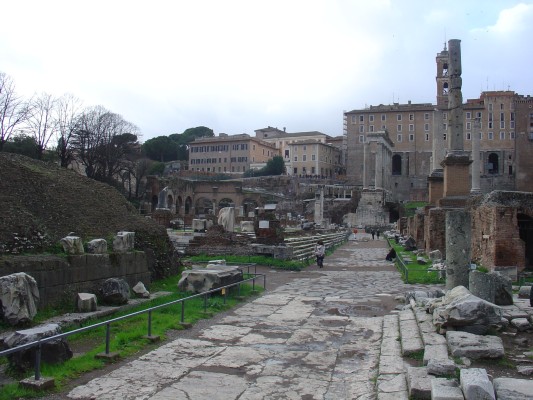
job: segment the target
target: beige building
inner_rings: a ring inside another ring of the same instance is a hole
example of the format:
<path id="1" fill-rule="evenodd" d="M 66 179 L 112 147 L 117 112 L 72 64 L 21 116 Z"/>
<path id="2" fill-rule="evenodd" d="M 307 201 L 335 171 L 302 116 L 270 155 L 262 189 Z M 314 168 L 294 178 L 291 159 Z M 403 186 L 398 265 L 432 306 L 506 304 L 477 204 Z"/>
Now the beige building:
<path id="1" fill-rule="evenodd" d="M 447 110 L 448 78 L 448 53 L 446 48 L 436 56 L 437 73 L 436 77 L 437 105 L 427 103 L 417 104 L 413 103 L 371 106 L 343 113 L 347 147 L 346 164 L 347 179 L 354 184 L 363 186 L 363 147 L 368 135 L 380 130 L 386 130 L 393 144 L 393 152 L 391 164 L 393 198 L 397 201 L 414 200 L 427 200 L 427 177 L 434 171 L 441 168 L 440 163 L 444 158 L 447 146 L 447 133 L 450 115 Z M 464 150 L 471 151 L 474 134 L 480 135 L 479 145 L 480 157 L 479 168 L 481 192 L 485 193 L 495 189 L 512 190 L 528 187 L 525 182 L 531 182 L 533 170 L 517 165 L 517 150 L 523 153 L 521 160 L 526 164 L 533 154 L 533 136 L 518 150 L 516 143 L 517 132 L 523 132 L 524 138 L 533 133 L 533 126 L 528 126 L 533 110 L 529 108 L 533 102 L 532 98 L 519 95 L 512 91 L 488 91 L 481 93 L 480 99 L 468 99 L 464 105 L 463 121 L 464 133 Z"/>
<path id="2" fill-rule="evenodd" d="M 199 138 L 190 143 L 189 152 L 189 170 L 217 173 L 237 174 L 241 175 L 249 169 L 251 164 L 264 164 L 275 156 L 280 154 L 277 148 L 272 144 L 257 138 L 251 137 L 247 134 L 232 135 L 220 134 L 218 137 Z"/>
<path id="3" fill-rule="evenodd" d="M 333 176 L 344 170 L 344 160 L 342 155 L 343 137 L 332 137 L 319 131 L 299 132 L 288 133 L 285 129 L 281 130 L 270 126 L 266 128 L 255 130 L 256 137 L 264 141 L 274 144 L 279 151 L 284 160 L 288 175 L 312 175 Z M 307 143 L 312 144 L 317 142 L 325 146 L 315 146 L 309 148 L 321 152 L 313 155 L 310 150 L 307 150 Z M 320 163 L 316 164 L 320 158 L 328 159 L 327 166 Z M 325 173 L 326 170 L 334 171 L 330 175 Z M 293 154 L 294 151 L 299 151 L 301 155 Z M 339 153 L 334 152 L 333 148 L 339 149 Z M 313 166 L 316 173 L 311 173 Z M 304 151 L 306 161 L 303 160 Z M 324 175 L 319 171 L 324 170 Z M 302 150 L 305 146 L 306 150 Z"/>

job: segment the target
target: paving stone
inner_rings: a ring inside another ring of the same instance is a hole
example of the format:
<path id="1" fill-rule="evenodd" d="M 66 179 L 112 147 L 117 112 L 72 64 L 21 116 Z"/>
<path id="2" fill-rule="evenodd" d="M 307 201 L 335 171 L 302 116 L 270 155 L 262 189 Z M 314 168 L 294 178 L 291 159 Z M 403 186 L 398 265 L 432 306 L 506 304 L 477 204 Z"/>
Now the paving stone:
<path id="1" fill-rule="evenodd" d="M 427 368 L 423 367 L 407 367 L 407 379 L 408 391 L 410 398 L 413 398 L 425 400 L 431 400 L 431 376 L 429 376 L 427 372 Z"/>
<path id="2" fill-rule="evenodd" d="M 457 380 L 451 380 L 443 378 L 434 378 L 431 382 L 431 400 L 463 400 L 464 398 L 462 391 L 459 386 Z"/>
<path id="3" fill-rule="evenodd" d="M 472 368 L 468 369 L 461 369 L 460 374 L 460 385 L 466 400 L 495 400 L 495 393 L 493 385 L 484 369 L 476 368 Z"/>
<path id="4" fill-rule="evenodd" d="M 496 396 L 498 400 L 531 400 L 533 397 L 533 380 L 527 379 L 501 378 L 495 378 L 494 381 L 494 387 L 496 392 Z"/>

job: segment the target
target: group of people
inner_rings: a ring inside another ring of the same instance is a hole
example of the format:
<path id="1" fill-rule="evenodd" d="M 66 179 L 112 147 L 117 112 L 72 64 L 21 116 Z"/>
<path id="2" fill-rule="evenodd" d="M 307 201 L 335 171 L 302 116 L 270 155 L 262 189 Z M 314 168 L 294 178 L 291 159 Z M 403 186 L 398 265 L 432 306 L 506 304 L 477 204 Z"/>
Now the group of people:
<path id="1" fill-rule="evenodd" d="M 379 229 L 377 230 L 372 229 L 371 232 L 371 234 L 373 241 L 375 238 L 376 235 L 378 240 L 379 240 L 380 236 L 381 233 Z"/>

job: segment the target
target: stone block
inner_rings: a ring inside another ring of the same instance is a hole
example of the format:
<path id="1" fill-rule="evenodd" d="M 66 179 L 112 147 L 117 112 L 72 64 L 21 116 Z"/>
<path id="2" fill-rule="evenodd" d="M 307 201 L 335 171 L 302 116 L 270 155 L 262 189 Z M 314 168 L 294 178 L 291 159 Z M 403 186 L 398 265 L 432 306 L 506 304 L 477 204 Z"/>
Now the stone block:
<path id="1" fill-rule="evenodd" d="M 66 236 L 60 240 L 61 245 L 62 245 L 64 250 L 66 254 L 72 255 L 83 254 L 84 250 L 83 243 L 81 238 L 76 236 Z"/>
<path id="2" fill-rule="evenodd" d="M 37 305 L 39 301 L 39 292 L 37 283 L 33 277 L 23 272 L 17 273 L 0 277 L 0 302 L 2 309 L 2 316 L 12 326 L 30 322 L 32 321 L 37 312 Z"/>
<path id="3" fill-rule="evenodd" d="M 107 252 L 107 241 L 104 239 L 94 239 L 87 243 L 87 252 L 91 254 L 106 254 Z"/>
<path id="4" fill-rule="evenodd" d="M 129 290 L 129 286 L 125 280 L 116 278 L 110 278 L 105 281 L 100 289 L 103 300 L 106 304 L 115 305 L 120 305 L 125 304 L 128 302 L 130 295 Z"/>
<path id="5" fill-rule="evenodd" d="M 518 297 L 521 298 L 528 299 L 530 298 L 531 286 L 521 286 L 519 290 Z"/>
<path id="6" fill-rule="evenodd" d="M 528 330 L 532 328 L 532 327 L 527 318 L 515 318 L 510 321 L 511 325 L 516 328 L 519 332 L 523 332 Z"/>
<path id="7" fill-rule="evenodd" d="M 426 367 L 407 367 L 407 381 L 408 387 L 409 397 L 418 399 L 429 400 L 431 399 L 431 377 L 428 375 Z"/>
<path id="8" fill-rule="evenodd" d="M 494 386 L 496 394 L 498 400 L 530 400 L 533 396 L 533 380 L 529 379 L 503 378 L 495 378 L 494 381 Z"/>
<path id="9" fill-rule="evenodd" d="M 431 382 L 431 400 L 464 400 L 464 397 L 462 391 L 459 386 L 457 381 L 453 380 L 449 380 L 444 378 L 434 378 Z"/>
<path id="10" fill-rule="evenodd" d="M 494 400 L 496 399 L 493 385 L 485 369 L 475 368 L 468 369 L 461 369 L 460 374 L 460 385 L 466 400 Z"/>
<path id="11" fill-rule="evenodd" d="M 502 339 L 496 336 L 487 336 L 477 335 L 465 332 L 457 331 L 447 331 L 446 334 L 447 341 L 450 352 L 453 357 L 466 357 L 474 359 L 489 358 L 500 358 L 504 356 L 504 349 Z"/>
<path id="12" fill-rule="evenodd" d="M 494 280 L 492 274 L 485 273 L 475 270 L 470 272 L 469 277 L 469 289 L 472 294 L 482 299 L 491 303 L 495 303 L 495 291 Z"/>
<path id="13" fill-rule="evenodd" d="M 205 268 L 184 271 L 178 285 L 178 290 L 196 293 L 200 293 L 238 282 L 243 280 L 243 272 L 239 267 L 235 266 L 214 265 L 209 267 L 209 269 Z"/>
<path id="14" fill-rule="evenodd" d="M 150 294 L 143 283 L 139 281 L 132 289 L 132 290 L 135 294 L 138 297 L 145 298 L 149 298 L 150 296 Z"/>
<path id="15" fill-rule="evenodd" d="M 87 293 L 78 293 L 77 296 L 76 305 L 77 311 L 83 313 L 88 312 L 92 312 L 97 310 L 97 299 L 95 294 Z"/>
<path id="16" fill-rule="evenodd" d="M 134 248 L 134 244 L 135 232 L 119 231 L 113 241 L 113 251 L 120 253 L 132 251 Z"/>
<path id="17" fill-rule="evenodd" d="M 456 364 L 448 358 L 446 359 L 430 359 L 427 364 L 427 368 L 428 374 L 436 376 L 449 376 L 454 374 L 456 369 Z"/>

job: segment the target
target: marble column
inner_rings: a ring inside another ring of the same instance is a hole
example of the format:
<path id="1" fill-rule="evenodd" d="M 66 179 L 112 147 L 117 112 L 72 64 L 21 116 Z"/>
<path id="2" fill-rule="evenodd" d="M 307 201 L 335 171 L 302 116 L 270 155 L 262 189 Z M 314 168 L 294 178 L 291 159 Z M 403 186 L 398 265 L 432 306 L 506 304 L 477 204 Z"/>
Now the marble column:
<path id="1" fill-rule="evenodd" d="M 473 162 L 472 163 L 471 172 L 472 186 L 470 191 L 472 195 L 481 194 L 480 181 L 480 122 L 477 117 L 474 123 L 474 129 L 472 133 L 472 153 L 471 157 Z"/>
<path id="2" fill-rule="evenodd" d="M 363 190 L 369 189 L 368 188 L 367 168 L 368 158 L 368 154 L 369 150 L 367 141 L 363 145 Z"/>
<path id="3" fill-rule="evenodd" d="M 383 189 L 383 151 L 384 151 L 382 143 L 377 143 L 376 151 L 375 170 L 375 189 Z"/>
<path id="4" fill-rule="evenodd" d="M 466 211 L 462 209 L 451 210 L 446 212 L 445 222 L 446 258 L 446 289 L 452 289 L 457 286 L 469 287 L 469 275 L 471 259 L 471 221 L 470 214 Z"/>

